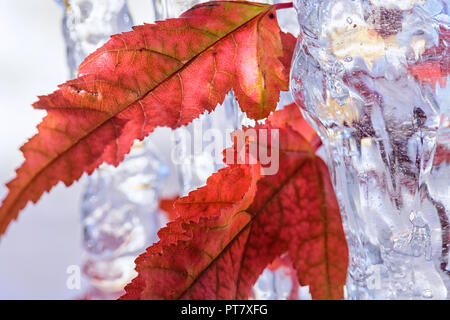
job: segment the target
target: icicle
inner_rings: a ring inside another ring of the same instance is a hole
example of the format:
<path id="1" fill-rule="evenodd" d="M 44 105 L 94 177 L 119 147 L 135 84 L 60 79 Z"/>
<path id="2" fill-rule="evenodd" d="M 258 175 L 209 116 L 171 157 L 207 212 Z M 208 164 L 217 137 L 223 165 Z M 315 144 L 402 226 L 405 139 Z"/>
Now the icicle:
<path id="1" fill-rule="evenodd" d="M 90 291 L 91 298 L 109 298 L 108 293 L 113 298 L 117 296 L 126 284 L 135 276 L 134 267 L 134 259 L 149 246 L 157 240 L 157 231 L 165 224 L 164 217 L 158 210 L 160 187 L 169 170 L 157 155 L 157 151 L 148 141 L 134 144 L 132 151 L 117 168 L 110 166 L 103 166 L 90 177 L 88 186 L 84 195 L 82 207 L 82 223 L 84 230 L 83 243 L 86 255 L 83 271 L 95 289 Z"/>

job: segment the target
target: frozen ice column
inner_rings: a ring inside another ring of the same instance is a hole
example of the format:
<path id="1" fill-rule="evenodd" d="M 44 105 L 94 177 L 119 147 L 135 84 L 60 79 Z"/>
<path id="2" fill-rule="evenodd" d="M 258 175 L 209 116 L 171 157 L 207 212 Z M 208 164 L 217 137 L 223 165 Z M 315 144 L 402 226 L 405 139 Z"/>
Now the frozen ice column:
<path id="1" fill-rule="evenodd" d="M 163 181 L 168 173 L 168 169 L 156 153 L 159 152 L 148 142 L 141 142 L 134 145 L 131 151 L 117 169 L 111 166 L 103 165 L 90 177 L 88 186 L 84 194 L 82 206 L 83 243 L 85 251 L 85 258 L 83 268 L 83 272 L 90 281 L 91 287 L 87 294 L 89 298 L 99 298 L 104 299 L 117 298 L 125 285 L 135 276 L 134 261 L 148 246 L 157 241 L 157 232 L 165 223 L 163 215 L 158 212 L 159 198 L 159 192 Z"/>
<path id="2" fill-rule="evenodd" d="M 155 9 L 156 15 L 155 13 L 156 20 L 163 20 L 169 18 L 176 18 L 189 9 L 195 5 L 203 2 L 207 2 L 209 0 L 153 0 L 153 5 Z"/>
<path id="3" fill-rule="evenodd" d="M 327 151 L 329 166 L 334 186 L 339 200 L 350 253 L 346 290 L 346 299 L 445 299 L 449 297 L 450 284 L 448 262 L 450 193 L 449 186 L 448 142 L 449 138 L 448 122 L 449 116 L 448 52 L 449 4 L 447 0 L 296 0 L 295 4 L 303 38 L 298 42 L 291 72 L 291 91 L 297 103 L 303 110 L 306 117 L 319 133 Z M 418 74 L 416 65 L 430 65 Z"/>
<path id="4" fill-rule="evenodd" d="M 75 77 L 79 66 L 86 56 L 93 52 L 107 41 L 111 35 L 131 30 L 133 23 L 125 0 L 57 0 L 64 8 L 63 28 L 62 28 L 67 48 L 67 59 L 71 74 L 71 78 Z"/>

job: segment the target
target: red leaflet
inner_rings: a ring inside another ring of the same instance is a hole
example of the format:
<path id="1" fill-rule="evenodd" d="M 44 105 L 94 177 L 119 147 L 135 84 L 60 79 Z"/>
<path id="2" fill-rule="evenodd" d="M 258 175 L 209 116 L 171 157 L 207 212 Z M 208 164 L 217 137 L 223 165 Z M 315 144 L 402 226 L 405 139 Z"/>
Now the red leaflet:
<path id="1" fill-rule="evenodd" d="M 284 127 L 287 125 L 302 135 L 309 143 L 315 151 L 320 147 L 322 143 L 319 137 L 316 132 L 301 115 L 300 109 L 295 102 L 286 106 L 281 110 L 277 111 L 276 116 L 269 118 L 273 126 L 280 127 Z"/>
<path id="2" fill-rule="evenodd" d="M 135 27 L 134 31 L 115 36 L 106 44 L 88 57 L 79 68 L 79 77 L 59 86 L 59 90 L 47 96 L 43 96 L 34 104 L 35 108 L 47 110 L 47 115 L 38 127 L 39 133 L 32 138 L 21 148 L 26 160 L 17 171 L 17 177 L 8 184 L 9 192 L 0 209 L 0 236 L 29 201 L 36 202 L 44 192 L 49 190 L 60 181 L 69 186 L 85 172 L 89 174 L 104 162 L 117 166 L 129 151 L 134 139 L 143 139 L 158 126 L 177 127 L 187 124 L 204 112 L 213 110 L 232 88 L 242 108 L 251 118 L 260 119 L 266 117 L 276 106 L 280 90 L 288 90 L 288 68 L 286 63 L 290 58 L 295 40 L 292 36 L 282 35 L 276 21 L 276 7 L 259 3 L 217 1 L 196 6 L 183 14 L 181 18 Z"/>
<path id="3" fill-rule="evenodd" d="M 255 129 L 278 129 L 280 134 L 280 168 L 277 175 L 258 177 L 258 166 L 240 165 L 227 167 L 211 177 L 206 186 L 179 200 L 175 205 L 180 217 L 159 233 L 161 241 L 150 248 L 136 260 L 138 276 L 126 289 L 125 299 L 246 299 L 250 296 L 252 287 L 265 267 L 284 253 L 289 252 L 301 284 L 310 286 L 313 299 L 342 299 L 348 260 L 347 249 L 338 207 L 331 185 L 326 165 L 315 155 L 312 147 L 300 133 L 301 127 L 290 125 L 301 123 L 300 113 L 291 106 L 287 109 L 273 114 L 266 125 L 257 125 Z M 279 117 L 285 117 L 288 112 L 292 120 L 286 125 L 279 126 Z"/>
<path id="4" fill-rule="evenodd" d="M 165 212 L 169 221 L 175 220 L 178 216 L 178 214 L 174 207 L 175 203 L 179 198 L 180 197 L 172 197 L 174 198 L 169 198 L 161 199 L 159 205 L 159 209 Z"/>

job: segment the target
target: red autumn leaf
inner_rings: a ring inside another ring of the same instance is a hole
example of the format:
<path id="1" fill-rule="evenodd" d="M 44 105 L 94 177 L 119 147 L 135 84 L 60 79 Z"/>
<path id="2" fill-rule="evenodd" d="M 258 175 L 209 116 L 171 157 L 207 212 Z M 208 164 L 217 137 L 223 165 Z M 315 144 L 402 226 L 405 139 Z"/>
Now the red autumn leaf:
<path id="1" fill-rule="evenodd" d="M 416 63 L 410 66 L 410 73 L 416 78 L 423 83 L 428 83 L 434 88 L 437 82 L 442 87 L 446 87 L 447 77 L 450 73 L 450 51 L 449 47 L 450 41 L 450 29 L 447 29 L 441 26 L 439 34 L 439 42 L 437 46 L 425 50 L 422 56 L 427 58 L 420 60 Z"/>
<path id="2" fill-rule="evenodd" d="M 178 195 L 177 197 L 161 199 L 159 205 L 159 209 L 166 213 L 167 217 L 170 221 L 174 220 L 178 217 L 178 213 L 175 209 L 175 202 L 179 199 Z"/>
<path id="3" fill-rule="evenodd" d="M 136 260 L 138 275 L 126 288 L 127 293 L 122 299 L 247 299 L 255 282 L 266 266 L 284 253 L 288 252 L 297 271 L 298 279 L 302 285 L 309 285 L 314 299 L 342 299 L 348 260 L 347 249 L 337 202 L 331 184 L 327 168 L 321 159 L 315 156 L 313 148 L 300 133 L 299 126 L 295 129 L 288 123 L 277 127 L 278 116 L 290 111 L 293 118 L 301 116 L 290 107 L 285 111 L 273 113 L 266 125 L 257 125 L 256 129 L 279 129 L 280 169 L 276 175 L 261 177 L 256 176 L 255 166 L 243 165 L 231 165 L 210 178 L 206 186 L 179 200 L 176 205 L 180 218 L 159 232 L 160 242 L 150 248 Z M 257 187 L 256 195 L 253 190 L 255 182 Z M 291 123 L 298 123 L 294 118 Z"/>
<path id="4" fill-rule="evenodd" d="M 135 27 L 134 31 L 115 36 L 102 47 L 88 57 L 80 66 L 78 78 L 60 85 L 58 90 L 47 96 L 43 96 L 34 104 L 34 108 L 47 110 L 47 115 L 38 127 L 38 134 L 33 137 L 21 148 L 25 161 L 16 173 L 16 178 L 7 184 L 9 192 L 0 209 L 0 236 L 29 201 L 37 202 L 44 192 L 49 192 L 59 181 L 69 186 L 85 172 L 89 174 L 104 162 L 117 166 L 128 152 L 135 139 L 143 139 L 159 125 L 174 128 L 187 124 L 204 112 L 213 110 L 232 88 L 241 107 L 251 118 L 260 119 L 265 117 L 276 107 L 280 90 L 288 90 L 288 69 L 285 65 L 290 57 L 295 37 L 282 35 L 276 21 L 276 6 L 246 2 L 217 1 L 198 5 L 184 13 L 181 18 Z"/>
<path id="5" fill-rule="evenodd" d="M 282 110 L 278 110 L 276 117 L 272 117 L 271 120 L 272 125 L 279 127 L 284 127 L 288 125 L 293 129 L 300 133 L 309 143 L 312 146 L 314 151 L 315 151 L 320 147 L 322 143 L 319 137 L 316 132 L 308 123 L 302 116 L 299 108 L 296 103 L 292 103 L 285 106 Z"/>

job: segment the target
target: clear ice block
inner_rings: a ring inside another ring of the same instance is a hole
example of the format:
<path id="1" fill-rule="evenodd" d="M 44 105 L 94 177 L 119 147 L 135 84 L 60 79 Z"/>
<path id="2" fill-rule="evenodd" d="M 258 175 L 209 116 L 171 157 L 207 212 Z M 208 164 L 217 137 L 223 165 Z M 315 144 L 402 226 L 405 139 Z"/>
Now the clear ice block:
<path id="1" fill-rule="evenodd" d="M 168 18 L 176 18 L 189 9 L 195 5 L 204 2 L 209 2 L 206 0 L 203 1 L 199 0 L 153 0 L 153 4 L 155 9 L 156 15 L 155 14 L 156 20 L 164 20 Z"/>
<path id="2" fill-rule="evenodd" d="M 301 29 L 301 38 L 298 42 L 291 72 L 291 91 L 297 103 L 304 111 L 305 116 L 318 132 L 328 153 L 328 162 L 332 179 L 340 204 L 350 255 L 346 289 L 346 299 L 449 299 L 450 280 L 448 263 L 450 194 L 449 183 L 449 84 L 446 74 L 435 76 L 425 84 L 413 76 L 412 68 L 418 64 L 441 64 L 442 71 L 449 68 L 448 32 L 449 28 L 449 0 L 296 0 L 295 4 Z"/>
<path id="3" fill-rule="evenodd" d="M 88 54 L 93 52 L 107 41 L 111 35 L 131 30 L 133 23 L 125 0 L 57 0 L 63 7 L 65 12 L 62 25 L 63 34 L 66 42 L 67 52 L 67 62 L 73 79 L 76 75 L 78 67 Z"/>
<path id="4" fill-rule="evenodd" d="M 165 224 L 164 215 L 158 211 L 159 201 L 159 193 L 161 185 L 168 173 L 168 169 L 156 153 L 158 151 L 148 142 L 137 142 L 133 147 L 132 151 L 117 168 L 107 165 L 103 165 L 91 176 L 83 198 L 82 207 L 83 243 L 87 258 L 83 270 L 95 287 L 108 290 L 115 289 L 120 290 L 134 276 L 134 259 L 150 245 L 157 241 L 157 231 Z"/>

